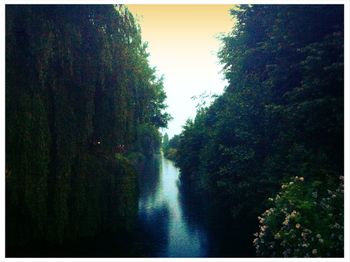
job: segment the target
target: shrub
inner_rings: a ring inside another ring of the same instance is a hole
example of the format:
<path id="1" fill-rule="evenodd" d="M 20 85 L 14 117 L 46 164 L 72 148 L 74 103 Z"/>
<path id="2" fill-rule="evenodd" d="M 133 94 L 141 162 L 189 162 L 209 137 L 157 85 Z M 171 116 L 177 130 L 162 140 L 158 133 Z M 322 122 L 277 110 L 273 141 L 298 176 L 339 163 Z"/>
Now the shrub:
<path id="1" fill-rule="evenodd" d="M 316 181 L 307 181 L 302 177 L 295 176 L 289 183 L 282 184 L 281 190 L 275 198 L 268 198 L 274 205 L 258 217 L 260 225 L 260 231 L 254 234 L 255 238 L 253 242 L 257 255 L 262 256 L 306 257 L 343 256 L 344 232 L 343 222 L 344 216 L 343 203 L 344 187 L 343 176 L 340 176 L 340 180 L 335 182 L 330 179 L 326 182 Z"/>

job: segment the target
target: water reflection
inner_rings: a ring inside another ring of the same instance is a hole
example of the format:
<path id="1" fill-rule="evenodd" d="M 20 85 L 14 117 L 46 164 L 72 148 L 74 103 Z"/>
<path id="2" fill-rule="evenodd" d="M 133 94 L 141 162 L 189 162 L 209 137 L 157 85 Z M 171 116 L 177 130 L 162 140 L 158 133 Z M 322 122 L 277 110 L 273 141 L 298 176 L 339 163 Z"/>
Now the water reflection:
<path id="1" fill-rule="evenodd" d="M 183 214 L 187 221 L 189 226 L 195 225 L 196 228 L 200 228 L 201 232 L 205 232 L 206 238 L 205 252 L 207 257 L 255 257 L 255 251 L 252 244 L 253 234 L 258 229 L 251 226 L 255 224 L 243 218 L 236 221 L 229 218 L 230 216 L 219 206 L 209 206 L 210 202 L 207 197 L 202 197 L 194 196 L 190 188 L 183 186 L 179 187 L 180 192 L 179 197 Z"/>
<path id="2" fill-rule="evenodd" d="M 201 229 L 194 224 L 190 225 L 190 221 L 184 215 L 179 199 L 178 181 L 179 177 L 179 172 L 172 162 L 162 157 L 154 161 L 154 167 L 148 166 L 154 172 L 143 172 L 140 178 L 139 219 L 143 236 L 147 239 L 148 253 L 144 256 L 177 257 L 199 257 L 206 256 L 206 236 Z"/>

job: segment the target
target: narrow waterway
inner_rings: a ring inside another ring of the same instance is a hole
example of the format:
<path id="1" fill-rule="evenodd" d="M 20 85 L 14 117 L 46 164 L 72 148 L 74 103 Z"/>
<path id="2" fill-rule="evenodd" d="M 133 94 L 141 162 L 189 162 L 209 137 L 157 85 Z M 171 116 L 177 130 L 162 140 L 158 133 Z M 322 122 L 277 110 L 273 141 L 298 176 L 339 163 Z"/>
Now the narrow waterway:
<path id="1" fill-rule="evenodd" d="M 156 163 L 152 173 L 144 173 L 140 185 L 139 214 L 139 220 L 149 237 L 146 237 L 153 249 L 155 256 L 166 257 L 201 257 L 206 256 L 206 235 L 198 225 L 192 223 L 185 215 L 181 205 L 178 185 L 179 183 L 179 171 L 172 162 L 160 156 Z"/>
<path id="2" fill-rule="evenodd" d="M 140 188 L 138 222 L 138 236 L 139 256 L 148 257 L 251 257 L 255 255 L 252 243 L 252 231 L 244 225 L 244 221 L 234 222 L 223 218 L 222 214 L 222 210 L 209 214 L 207 209 L 201 208 L 192 197 L 187 195 L 181 188 L 179 179 L 180 175 L 179 169 L 174 166 L 173 162 L 160 155 L 152 161 L 148 161 L 144 169 L 140 174 L 139 180 Z"/>

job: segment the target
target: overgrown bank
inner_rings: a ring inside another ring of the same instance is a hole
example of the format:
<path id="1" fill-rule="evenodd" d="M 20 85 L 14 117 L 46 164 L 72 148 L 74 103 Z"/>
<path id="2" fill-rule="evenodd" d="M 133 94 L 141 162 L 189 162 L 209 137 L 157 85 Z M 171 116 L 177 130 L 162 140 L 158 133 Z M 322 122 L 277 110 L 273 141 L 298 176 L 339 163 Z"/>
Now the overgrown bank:
<path id="1" fill-rule="evenodd" d="M 231 11 L 237 22 L 231 33 L 222 38 L 224 44 L 219 56 L 224 67 L 225 76 L 229 83 L 224 92 L 209 107 L 198 110 L 196 118 L 187 122 L 177 142 L 175 160 L 181 171 L 181 182 L 193 194 L 206 199 L 205 205 L 217 209 L 234 223 L 241 221 L 250 221 L 252 231 L 258 228 L 257 215 L 264 213 L 260 220 L 260 228 L 253 241 L 258 255 L 265 256 L 343 256 L 343 174 L 344 155 L 343 110 L 344 106 L 343 23 L 343 6 L 293 5 L 256 5 L 238 7 Z"/>
<path id="2" fill-rule="evenodd" d="M 76 241 L 82 238 L 93 237 L 105 232 L 125 235 L 134 225 L 137 212 L 137 174 L 134 167 L 135 159 L 152 154 L 159 149 L 160 139 L 158 128 L 166 126 L 170 115 L 163 112 L 165 96 L 162 80 L 155 77 L 155 70 L 148 65 L 146 46 L 141 40 L 140 30 L 126 7 L 108 5 L 30 6 L 8 5 L 6 9 L 6 247 L 15 252 L 7 255 L 22 255 L 16 252 L 22 247 L 33 247 L 37 257 L 41 254 L 39 242 L 53 246 Z"/>

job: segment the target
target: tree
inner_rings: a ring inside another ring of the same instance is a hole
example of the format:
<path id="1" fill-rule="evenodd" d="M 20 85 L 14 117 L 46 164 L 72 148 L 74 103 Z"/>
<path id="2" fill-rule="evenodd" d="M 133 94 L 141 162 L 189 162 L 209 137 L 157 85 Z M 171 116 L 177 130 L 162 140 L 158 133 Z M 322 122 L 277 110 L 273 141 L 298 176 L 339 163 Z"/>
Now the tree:
<path id="1" fill-rule="evenodd" d="M 38 247 L 43 243 L 54 246 L 69 242 L 75 243 L 82 238 L 92 238 L 104 232 L 127 234 L 136 220 L 137 210 L 137 178 L 135 168 L 125 155 L 115 157 L 118 148 L 124 148 L 123 152 L 154 152 L 160 148 L 160 134 L 158 128 L 166 126 L 170 116 L 165 112 L 166 107 L 162 79 L 157 79 L 154 68 L 149 65 L 146 45 L 142 43 L 140 30 L 132 15 L 125 6 L 97 5 L 23 6 L 6 6 L 6 196 L 6 246 L 18 256 L 22 246 L 33 249 L 38 256 L 43 255 Z"/>
<path id="2" fill-rule="evenodd" d="M 222 38 L 223 47 L 219 54 L 225 76 L 229 83 L 222 95 L 216 98 L 209 107 L 199 111 L 194 121 L 187 122 L 181 134 L 176 154 L 176 164 L 180 167 L 182 184 L 201 196 L 207 196 L 205 205 L 215 207 L 212 213 L 219 212 L 232 219 L 239 219 L 244 217 L 244 221 L 250 221 L 252 229 L 256 223 L 256 218 L 268 205 L 267 197 L 278 194 L 280 184 L 296 176 L 301 176 L 310 181 L 336 181 L 339 174 L 343 174 L 343 119 L 343 7 L 336 5 L 328 6 L 314 5 L 310 6 L 286 5 L 242 5 L 231 12 L 237 22 L 231 33 Z"/>

